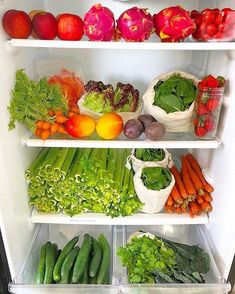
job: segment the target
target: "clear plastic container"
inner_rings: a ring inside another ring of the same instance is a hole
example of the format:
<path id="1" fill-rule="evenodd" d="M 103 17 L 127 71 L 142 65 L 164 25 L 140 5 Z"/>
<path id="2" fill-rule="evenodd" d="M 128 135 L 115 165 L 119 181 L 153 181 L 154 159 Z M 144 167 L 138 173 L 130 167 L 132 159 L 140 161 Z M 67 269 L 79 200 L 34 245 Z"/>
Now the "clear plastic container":
<path id="1" fill-rule="evenodd" d="M 229 8 L 225 8 L 221 10 L 217 9 L 206 9 L 201 12 L 193 11 L 191 12 L 191 16 L 194 20 L 196 24 L 196 31 L 192 35 L 195 40 L 202 41 L 233 41 L 235 38 L 235 11 Z"/>
<path id="2" fill-rule="evenodd" d="M 196 136 L 201 139 L 214 139 L 216 135 L 219 121 L 220 113 L 223 100 L 224 87 L 218 88 L 206 88 L 198 89 L 197 97 L 195 101 L 194 116 L 194 131 Z"/>
<path id="3" fill-rule="evenodd" d="M 38 225 L 20 274 L 9 286 L 9 292 L 17 294 L 78 294 L 76 293 L 85 294 L 138 294 L 153 294 L 157 293 L 172 294 L 224 294 L 231 290 L 231 286 L 221 276 L 214 261 L 209 244 L 210 244 L 204 226 L 200 226 L 180 225 L 176 226 L 172 225 L 156 226 L 119 226 L 79 225 L 60 225 L 45 224 Z M 156 284 L 152 285 L 140 284 L 130 285 L 128 282 L 126 268 L 122 267 L 120 259 L 116 254 L 118 247 L 125 245 L 130 235 L 137 230 L 141 230 L 162 236 L 169 239 L 189 244 L 197 244 L 209 254 L 211 262 L 211 271 L 205 276 L 206 284 Z M 48 285 L 34 285 L 33 282 L 39 257 L 39 248 L 48 240 L 57 243 L 61 249 L 70 239 L 76 235 L 80 235 L 79 245 L 81 245 L 83 233 L 88 233 L 97 238 L 102 232 L 109 241 L 111 248 L 113 248 L 111 268 L 110 272 L 111 278 L 111 285 L 62 285 L 58 284 Z"/>

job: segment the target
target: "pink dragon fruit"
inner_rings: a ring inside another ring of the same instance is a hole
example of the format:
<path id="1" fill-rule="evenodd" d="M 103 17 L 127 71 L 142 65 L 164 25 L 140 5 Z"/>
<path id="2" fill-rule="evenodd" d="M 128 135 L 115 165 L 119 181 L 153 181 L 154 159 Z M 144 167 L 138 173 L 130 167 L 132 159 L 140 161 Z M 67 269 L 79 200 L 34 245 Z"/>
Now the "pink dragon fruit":
<path id="1" fill-rule="evenodd" d="M 195 24 L 191 18 L 189 13 L 179 6 L 174 6 L 176 7 L 171 7 L 164 9 L 157 14 L 154 15 L 153 18 L 154 23 L 156 32 L 157 34 L 163 42 L 177 42 L 186 38 L 194 32 L 196 27 Z"/>
<path id="2" fill-rule="evenodd" d="M 100 4 L 95 4 L 86 14 L 84 18 L 84 32 L 85 34 L 90 40 L 95 41 L 109 41 L 113 39 L 115 30 L 115 20 L 114 15 L 110 9 L 106 7 L 102 7 L 102 5 Z"/>
<path id="3" fill-rule="evenodd" d="M 137 7 L 133 7 L 123 12 L 117 21 L 117 28 L 116 32 L 118 37 L 121 37 L 127 41 L 143 42 L 145 40 L 149 39 L 150 35 L 154 32 L 154 26 L 153 22 L 152 17 L 147 11 L 147 9 L 142 9 Z"/>

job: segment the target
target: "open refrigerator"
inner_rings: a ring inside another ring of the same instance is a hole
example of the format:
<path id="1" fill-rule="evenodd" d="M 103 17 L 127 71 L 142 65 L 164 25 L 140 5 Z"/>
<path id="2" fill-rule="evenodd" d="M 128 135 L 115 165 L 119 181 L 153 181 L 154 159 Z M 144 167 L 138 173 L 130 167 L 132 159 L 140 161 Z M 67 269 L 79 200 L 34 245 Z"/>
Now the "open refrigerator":
<path id="1" fill-rule="evenodd" d="M 3 241 L 12 280 L 8 287 L 11 293 L 154 293 L 228 293 L 231 288 L 228 278 L 232 264 L 235 251 L 234 209 L 235 171 L 235 158 L 233 154 L 235 147 L 234 125 L 235 103 L 233 96 L 235 92 L 235 42 L 212 42 L 200 43 L 189 40 L 179 43 L 160 43 L 155 39 L 142 43 L 108 42 L 93 42 L 85 41 L 75 42 L 9 39 L 0 27 L 0 62 L 1 66 L 0 77 L 1 90 L 0 107 L 0 224 Z M 210 140 L 196 140 L 183 133 L 168 135 L 162 141 L 128 140 L 101 141 L 51 140 L 44 141 L 30 137 L 24 127 L 18 125 L 14 132 L 8 132 L 9 115 L 7 109 L 14 80 L 15 71 L 23 67 L 31 77 L 36 79 L 37 75 L 33 65 L 36 58 L 69 56 L 78 59 L 85 72 L 86 79 L 102 80 L 114 83 L 120 80 L 134 84 L 143 94 L 149 83 L 156 75 L 176 69 L 186 70 L 201 77 L 209 73 L 224 76 L 230 81 L 225 93 L 217 138 Z M 71 218 L 62 214 L 50 215 L 40 215 L 28 205 L 27 185 L 23 174 L 40 147 L 69 147 L 84 148 L 88 147 L 133 148 L 168 148 L 179 154 L 184 150 L 192 152 L 206 172 L 208 179 L 212 179 L 215 188 L 212 212 L 193 219 L 188 216 L 161 213 L 150 215 L 139 213 L 129 217 L 112 218 L 97 214 L 83 214 Z M 127 275 L 116 254 L 116 249 L 126 243 L 130 234 L 139 228 L 188 244 L 199 244 L 211 257 L 211 271 L 206 275 L 206 284 L 174 284 L 132 285 L 128 284 Z M 48 238 L 62 246 L 76 233 L 81 234 L 88 231 L 95 236 L 101 232 L 105 234 L 112 248 L 111 285 L 34 285 L 35 266 L 38 260 L 38 249 Z M 19 1 L 11 0 L 1 0 L 0 5 L 1 17 L 6 10 L 14 8 L 29 11 L 39 9 L 50 11 L 57 15 L 65 11 L 82 15 L 97 1 L 67 0 L 54 1 L 50 0 Z M 152 13 L 171 5 L 180 4 L 177 0 L 158 1 L 148 0 L 128 1 L 100 0 L 101 4 L 110 7 L 116 16 L 126 9 L 133 6 L 148 7 Z M 234 1 L 230 0 L 189 0 L 182 4 L 186 10 L 230 7 L 235 9 Z"/>

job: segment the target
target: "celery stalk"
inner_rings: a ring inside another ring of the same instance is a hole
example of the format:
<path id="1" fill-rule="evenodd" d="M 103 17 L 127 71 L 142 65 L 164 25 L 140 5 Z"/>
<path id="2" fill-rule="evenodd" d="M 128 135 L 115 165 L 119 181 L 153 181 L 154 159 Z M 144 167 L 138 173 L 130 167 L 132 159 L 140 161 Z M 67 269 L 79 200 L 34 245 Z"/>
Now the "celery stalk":
<path id="1" fill-rule="evenodd" d="M 75 179 L 75 175 L 77 170 L 77 168 L 79 164 L 80 156 L 82 152 L 82 150 L 81 149 L 77 149 L 70 168 L 69 174 L 69 178 L 73 179 L 73 180 Z"/>
<path id="2" fill-rule="evenodd" d="M 29 181 L 32 179 L 33 175 L 42 164 L 46 157 L 49 151 L 49 148 L 41 148 L 41 149 L 34 160 L 30 166 L 25 172 L 26 179 Z"/>
<path id="3" fill-rule="evenodd" d="M 73 161 L 74 157 L 76 153 L 76 148 L 69 148 L 69 150 L 67 154 L 66 158 L 61 169 L 62 173 L 63 172 L 66 176 L 70 168 Z"/>
<path id="4" fill-rule="evenodd" d="M 62 148 L 51 148 L 45 159 L 45 161 L 43 165 L 47 168 L 52 166 L 54 163 L 61 149 Z"/>
<path id="5" fill-rule="evenodd" d="M 126 155 L 126 151 L 125 149 L 121 149 L 118 153 L 117 161 L 116 166 L 116 170 L 114 176 L 114 186 L 118 193 L 120 192 L 122 185 L 124 176 L 125 168 Z"/>
<path id="6" fill-rule="evenodd" d="M 118 150 L 116 149 L 109 149 L 108 156 L 107 170 L 113 177 L 116 166 L 116 161 L 118 153 Z"/>

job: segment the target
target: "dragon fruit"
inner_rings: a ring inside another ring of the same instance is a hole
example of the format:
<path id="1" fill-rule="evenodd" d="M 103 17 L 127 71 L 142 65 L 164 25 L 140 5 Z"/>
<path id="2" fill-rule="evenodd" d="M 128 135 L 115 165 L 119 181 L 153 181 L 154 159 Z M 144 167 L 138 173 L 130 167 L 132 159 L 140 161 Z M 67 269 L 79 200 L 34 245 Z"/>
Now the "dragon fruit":
<path id="1" fill-rule="evenodd" d="M 117 37 L 121 37 L 127 41 L 143 42 L 145 40 L 149 39 L 150 35 L 154 32 L 154 26 L 153 22 L 152 17 L 147 11 L 147 9 L 142 9 L 137 7 L 133 7 L 123 12 L 117 21 L 117 27 L 116 34 L 117 32 Z"/>
<path id="2" fill-rule="evenodd" d="M 106 7 L 104 7 L 100 4 L 95 4 L 86 14 L 84 18 L 84 32 L 85 34 L 90 40 L 95 41 L 109 41 L 113 39 L 115 30 L 115 20 L 114 15 L 110 9 Z"/>
<path id="3" fill-rule="evenodd" d="M 177 42 L 186 38 L 194 32 L 196 27 L 195 24 L 191 18 L 189 13 L 179 6 L 174 6 L 176 7 L 171 7 L 164 9 L 157 14 L 154 15 L 153 18 L 154 23 L 156 32 L 157 34 L 163 42 Z"/>

